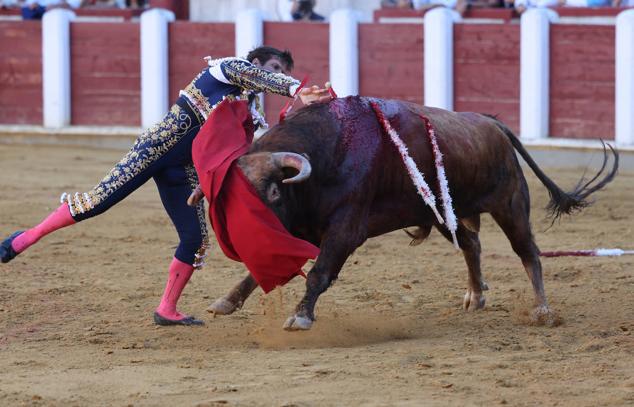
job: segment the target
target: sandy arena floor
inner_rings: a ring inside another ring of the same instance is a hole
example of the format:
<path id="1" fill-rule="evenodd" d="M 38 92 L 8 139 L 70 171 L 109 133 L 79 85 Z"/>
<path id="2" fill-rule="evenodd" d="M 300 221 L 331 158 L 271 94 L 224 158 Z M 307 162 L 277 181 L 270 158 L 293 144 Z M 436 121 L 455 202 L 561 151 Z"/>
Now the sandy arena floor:
<path id="1" fill-rule="evenodd" d="M 339 281 L 321 298 L 317 308 L 318 320 L 311 332 L 285 332 L 280 328 L 304 289 L 300 278 L 264 297 L 258 289 L 242 310 L 231 316 L 214 318 L 205 312 L 207 305 L 225 292 L 245 274 L 242 265 L 226 259 L 214 243 L 206 269 L 195 274 L 180 303 L 182 310 L 206 319 L 204 328 L 156 327 L 150 319 L 163 289 L 176 235 L 160 203 L 155 187 L 151 182 L 108 213 L 51 235 L 9 264 L 0 264 L 0 405 L 73 406 L 181 405 L 186 406 L 441 406 L 496 405 L 527 406 L 634 406 L 634 255 L 617 258 L 560 258 L 543 260 L 546 290 L 552 305 L 564 322 L 556 328 L 530 326 L 527 318 L 533 296 L 527 276 L 502 233 L 485 214 L 482 235 L 484 277 L 490 285 L 485 311 L 463 313 L 461 303 L 467 279 L 463 258 L 435 231 L 422 246 L 408 247 L 409 238 L 401 231 L 367 241 L 348 261 Z M 37 224 L 56 205 L 60 192 L 86 191 L 122 156 L 122 151 L 0 145 L 0 235 Z M 622 172 L 606 190 L 596 195 L 597 204 L 549 229 L 545 217 L 546 191 L 527 170 L 532 195 L 534 233 L 542 250 L 599 248 L 634 249 L 634 173 Z M 546 170 L 564 188 L 573 186 L 583 169 Z"/>

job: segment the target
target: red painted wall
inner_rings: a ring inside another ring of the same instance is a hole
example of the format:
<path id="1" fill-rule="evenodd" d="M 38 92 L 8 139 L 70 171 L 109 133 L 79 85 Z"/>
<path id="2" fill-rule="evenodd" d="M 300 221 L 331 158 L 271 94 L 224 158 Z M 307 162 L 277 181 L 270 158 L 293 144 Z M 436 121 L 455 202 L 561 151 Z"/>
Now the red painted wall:
<path id="1" fill-rule="evenodd" d="M 83 23 L 71 23 L 71 98 L 72 102 L 71 117 L 71 125 L 140 126 L 140 25 L 134 22 L 98 23 L 89 22 Z"/>
<path id="2" fill-rule="evenodd" d="M 19 124 L 42 125 L 43 121 L 42 96 L 42 46 L 41 23 L 33 21 L 24 22 L 20 21 L 0 21 L 0 124 Z"/>
<path id="3" fill-rule="evenodd" d="M 360 95 L 388 98 L 402 99 L 418 103 L 423 103 L 423 26 L 419 24 L 359 24 L 359 66 L 360 70 L 359 89 Z"/>
<path id="4" fill-rule="evenodd" d="M 614 139 L 615 101 L 615 26 L 571 25 L 552 25 L 550 31 L 550 118 L 549 133 L 551 137 L 580 138 L 595 138 Z"/>
<path id="5" fill-rule="evenodd" d="M 329 25 L 324 23 L 296 22 L 289 23 L 277 22 L 265 22 L 264 27 L 264 44 L 281 49 L 289 49 L 292 53 L 295 65 L 292 76 L 300 80 L 306 75 L 310 75 L 309 84 L 318 84 L 323 85 L 328 80 L 329 72 Z M 277 124 L 280 110 L 290 98 L 275 95 L 266 95 L 265 102 L 266 119 L 270 126 Z M 297 100 L 295 108 L 301 106 L 301 102 Z"/>
<path id="6" fill-rule="evenodd" d="M 179 91 L 187 86 L 191 81 L 206 65 L 205 56 L 210 56 L 218 58 L 233 56 L 235 52 L 235 35 L 234 24 L 228 23 L 218 23 L 214 24 L 204 23 L 176 22 L 169 25 L 169 78 L 170 104 L 177 99 Z"/>
<path id="7" fill-rule="evenodd" d="M 496 115 L 515 132 L 519 131 L 520 63 L 520 26 L 516 24 L 495 25 L 473 24 L 459 24 L 454 26 L 454 110 L 459 111 L 471 111 Z"/>
<path id="8" fill-rule="evenodd" d="M 551 30 L 551 46 L 550 135 L 554 137 L 614 139 L 615 58 L 614 51 L 615 28 L 611 26 L 552 25 Z M 138 22 L 97 23 L 71 23 L 72 125 L 140 125 L 140 35 Z M 454 31 L 455 109 L 496 114 L 515 131 L 519 126 L 519 26 L 515 24 L 492 25 L 458 24 Z M 361 95 L 403 99 L 423 103 L 423 28 L 417 24 L 359 24 L 360 90 Z M 42 125 L 41 22 L 1 21 L 0 26 L 0 123 Z M 203 56 L 223 57 L 234 54 L 234 25 L 182 22 L 170 23 L 170 101 L 176 100 L 178 93 L 205 65 Z M 327 24 L 266 22 L 264 28 L 265 44 L 292 50 L 296 61 L 294 76 L 301 79 L 306 73 L 311 76 L 311 83 L 323 84 L 328 78 L 329 33 Z M 267 111 L 270 124 L 276 124 L 280 108 L 288 99 L 277 96 L 267 96 Z"/>

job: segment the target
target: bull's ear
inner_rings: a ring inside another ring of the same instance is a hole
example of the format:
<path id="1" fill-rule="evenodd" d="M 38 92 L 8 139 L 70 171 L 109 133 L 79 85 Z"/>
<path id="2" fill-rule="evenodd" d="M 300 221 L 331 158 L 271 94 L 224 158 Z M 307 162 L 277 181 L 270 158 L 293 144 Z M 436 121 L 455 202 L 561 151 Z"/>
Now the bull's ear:
<path id="1" fill-rule="evenodd" d="M 267 191 L 267 201 L 273 203 L 277 201 L 281 198 L 281 195 L 279 187 L 276 183 L 272 183 L 268 186 Z"/>

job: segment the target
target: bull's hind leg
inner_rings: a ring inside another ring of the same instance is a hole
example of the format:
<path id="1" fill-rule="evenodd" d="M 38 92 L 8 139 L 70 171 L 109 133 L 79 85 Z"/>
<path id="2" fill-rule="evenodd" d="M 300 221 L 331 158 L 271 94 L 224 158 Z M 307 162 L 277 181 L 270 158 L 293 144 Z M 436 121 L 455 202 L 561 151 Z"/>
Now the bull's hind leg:
<path id="1" fill-rule="evenodd" d="M 502 229 L 509 240 L 514 251 L 520 258 L 531 282 L 533 287 L 535 299 L 535 307 L 532 316 L 533 320 L 540 324 L 552 325 L 556 322 L 553 313 L 550 311 L 545 294 L 542 273 L 542 268 L 539 256 L 539 250 L 534 240 L 531 230 L 529 219 L 529 199 L 527 194 L 516 193 L 508 206 L 504 206 L 498 211 L 490 212 L 494 219 Z"/>
<path id="2" fill-rule="evenodd" d="M 482 278 L 480 258 L 481 252 L 481 247 L 477 230 L 478 228 L 473 227 L 474 230 L 468 229 L 459 223 L 456 233 L 459 245 L 463 253 L 464 258 L 468 268 L 468 287 L 463 300 L 463 306 L 465 310 L 474 311 L 483 308 L 485 304 L 485 298 L 482 291 L 486 290 L 489 288 Z M 452 236 L 446 227 L 438 225 L 437 229 L 450 241 L 452 241 Z M 479 214 L 469 219 L 469 225 L 479 225 Z"/>

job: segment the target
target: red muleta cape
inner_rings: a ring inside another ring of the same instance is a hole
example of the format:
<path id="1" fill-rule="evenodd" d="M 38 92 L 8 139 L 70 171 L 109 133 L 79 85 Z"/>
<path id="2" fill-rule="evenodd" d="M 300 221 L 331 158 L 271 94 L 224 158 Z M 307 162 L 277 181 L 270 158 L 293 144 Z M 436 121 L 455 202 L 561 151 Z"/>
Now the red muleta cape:
<path id="1" fill-rule="evenodd" d="M 283 285 L 297 275 L 304 275 L 301 268 L 309 258 L 314 259 L 319 253 L 319 248 L 290 234 L 271 210 L 261 201 L 254 188 L 234 161 L 248 150 L 253 138 L 253 124 L 245 101 L 234 101 L 224 100 L 214 110 L 195 138 L 192 148 L 192 156 L 202 191 L 210 204 L 209 217 L 218 242 L 225 255 L 234 260 L 243 262 L 263 290 L 269 292 L 279 285 Z"/>

